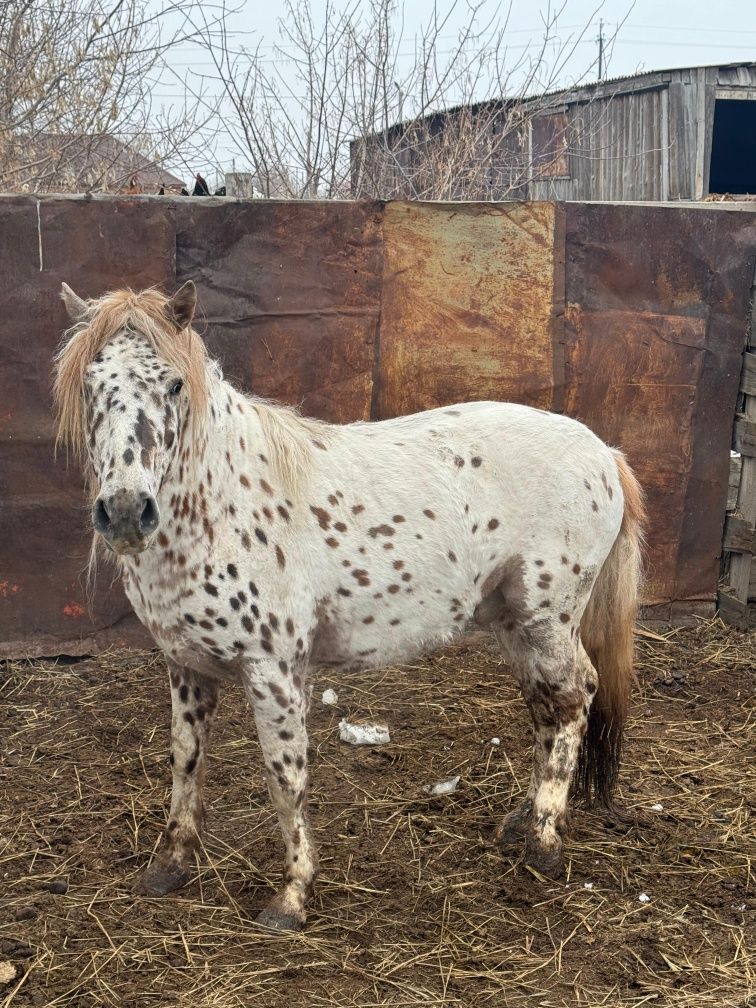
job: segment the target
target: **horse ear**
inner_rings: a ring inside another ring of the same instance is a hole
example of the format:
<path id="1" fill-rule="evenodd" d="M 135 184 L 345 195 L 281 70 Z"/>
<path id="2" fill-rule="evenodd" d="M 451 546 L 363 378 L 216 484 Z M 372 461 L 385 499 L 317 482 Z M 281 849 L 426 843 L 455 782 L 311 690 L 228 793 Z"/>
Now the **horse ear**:
<path id="1" fill-rule="evenodd" d="M 89 315 L 89 308 L 86 302 L 79 297 L 66 283 L 62 283 L 60 296 L 64 303 L 68 314 L 71 321 L 75 324 L 82 322 Z"/>
<path id="2" fill-rule="evenodd" d="M 168 302 L 169 313 L 175 322 L 179 330 L 183 330 L 191 324 L 195 312 L 197 295 L 194 283 L 190 280 L 183 284 Z"/>

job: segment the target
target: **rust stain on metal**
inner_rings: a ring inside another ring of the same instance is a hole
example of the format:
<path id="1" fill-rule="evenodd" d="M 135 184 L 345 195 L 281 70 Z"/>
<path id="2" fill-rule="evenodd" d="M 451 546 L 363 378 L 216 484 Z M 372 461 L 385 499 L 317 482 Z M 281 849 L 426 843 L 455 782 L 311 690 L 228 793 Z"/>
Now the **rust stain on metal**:
<path id="1" fill-rule="evenodd" d="M 553 204 L 472 204 L 450 205 L 395 203 L 386 206 L 384 229 L 384 278 L 376 416 L 389 417 L 462 400 L 513 399 L 547 409 L 553 405 L 553 346 L 555 209 Z"/>

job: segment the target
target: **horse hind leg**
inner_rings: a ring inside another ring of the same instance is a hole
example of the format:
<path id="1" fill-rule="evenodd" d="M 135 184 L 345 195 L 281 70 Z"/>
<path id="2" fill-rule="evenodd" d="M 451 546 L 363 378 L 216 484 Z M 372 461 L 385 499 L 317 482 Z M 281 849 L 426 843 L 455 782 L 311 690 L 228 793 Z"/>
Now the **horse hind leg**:
<path id="1" fill-rule="evenodd" d="M 567 824 L 569 790 L 586 726 L 590 701 L 595 692 L 596 674 L 577 637 L 560 625 L 551 627 L 548 633 L 540 626 L 537 646 L 524 635 L 507 635 L 509 653 L 533 721 L 534 755 L 531 781 L 524 805 L 505 818 L 499 832 L 503 842 L 525 838 L 527 862 L 543 874 L 552 877 L 560 877 L 564 869 L 562 836 Z"/>
<path id="2" fill-rule="evenodd" d="M 533 736 L 532 763 L 531 775 L 528 789 L 524 800 L 506 815 L 496 831 L 496 840 L 502 847 L 515 847 L 524 842 L 532 820 L 533 804 L 538 785 L 545 765 L 546 753 L 541 736 L 534 730 Z M 528 678 L 527 663 L 523 662 L 510 642 L 511 625 L 507 624 L 508 630 L 501 624 L 493 624 L 493 631 L 517 682 L 522 690 Z"/>

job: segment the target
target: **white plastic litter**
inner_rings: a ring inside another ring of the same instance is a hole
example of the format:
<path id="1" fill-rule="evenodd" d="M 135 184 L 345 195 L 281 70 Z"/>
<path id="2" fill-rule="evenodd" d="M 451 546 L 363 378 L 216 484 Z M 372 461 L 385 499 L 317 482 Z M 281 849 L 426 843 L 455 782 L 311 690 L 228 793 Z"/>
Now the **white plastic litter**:
<path id="1" fill-rule="evenodd" d="M 333 689 L 327 688 L 323 693 L 322 697 L 322 701 L 324 705 L 333 706 L 337 705 L 338 701 L 338 695 Z"/>
<path id="2" fill-rule="evenodd" d="M 370 724 L 350 724 L 346 719 L 342 719 L 339 725 L 339 733 L 341 741 L 354 745 L 378 745 L 390 743 L 390 735 L 388 725 L 376 723 Z"/>
<path id="3" fill-rule="evenodd" d="M 664 807 L 661 803 L 655 803 L 655 804 L 651 806 L 651 810 L 656 812 L 663 811 Z"/>
<path id="4" fill-rule="evenodd" d="M 648 903 L 650 900 L 650 896 L 643 892 L 639 895 L 638 900 L 642 903 Z"/>
<path id="5" fill-rule="evenodd" d="M 490 744 L 494 746 L 499 746 L 501 741 L 499 737 L 494 737 L 490 739 Z"/>
<path id="6" fill-rule="evenodd" d="M 594 884 L 591 882 L 586 882 L 583 884 L 583 888 L 588 889 L 593 889 Z"/>
<path id="7" fill-rule="evenodd" d="M 4 985 L 8 984 L 14 980 L 17 974 L 16 967 L 9 960 L 0 961 L 0 985 Z"/>
<path id="8" fill-rule="evenodd" d="M 433 796 L 438 796 L 450 794 L 456 790 L 460 780 L 460 776 L 459 775 L 431 785 L 424 785 L 423 791 Z"/>

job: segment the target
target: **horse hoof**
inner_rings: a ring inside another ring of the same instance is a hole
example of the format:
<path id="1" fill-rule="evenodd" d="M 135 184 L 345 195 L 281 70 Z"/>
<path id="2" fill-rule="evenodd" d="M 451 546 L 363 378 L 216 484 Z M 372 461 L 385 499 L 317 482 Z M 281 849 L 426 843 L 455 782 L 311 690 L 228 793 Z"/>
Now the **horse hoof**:
<path id="1" fill-rule="evenodd" d="M 145 870 L 137 880 L 134 886 L 134 892 L 139 895 L 151 897 L 163 896 L 186 885 L 191 880 L 191 872 L 178 863 L 163 863 L 154 860 Z"/>
<path id="2" fill-rule="evenodd" d="M 526 847 L 526 864 L 542 875 L 550 879 L 557 880 L 563 877 L 565 873 L 565 862 L 561 847 L 549 847 L 528 843 Z"/>
<path id="3" fill-rule="evenodd" d="M 508 813 L 496 831 L 496 841 L 503 847 L 519 846 L 526 836 L 530 821 L 532 809 L 531 803 L 528 802 Z"/>
<path id="4" fill-rule="evenodd" d="M 255 918 L 257 924 L 270 930 L 285 932 L 296 932 L 302 930 L 306 920 L 293 914 L 286 913 L 271 907 L 266 907 Z"/>

